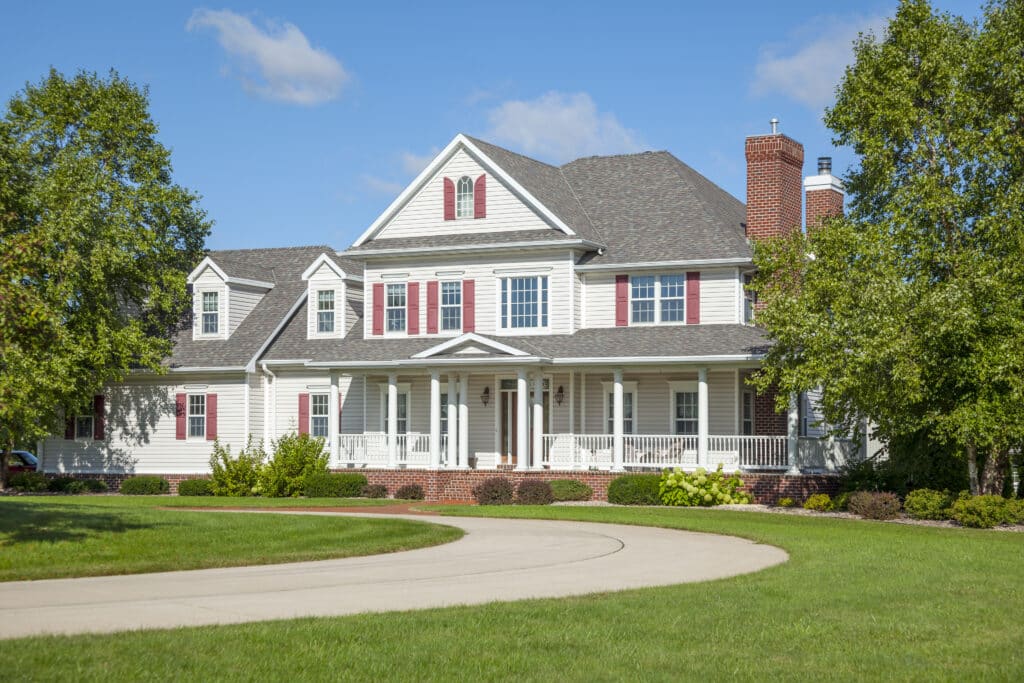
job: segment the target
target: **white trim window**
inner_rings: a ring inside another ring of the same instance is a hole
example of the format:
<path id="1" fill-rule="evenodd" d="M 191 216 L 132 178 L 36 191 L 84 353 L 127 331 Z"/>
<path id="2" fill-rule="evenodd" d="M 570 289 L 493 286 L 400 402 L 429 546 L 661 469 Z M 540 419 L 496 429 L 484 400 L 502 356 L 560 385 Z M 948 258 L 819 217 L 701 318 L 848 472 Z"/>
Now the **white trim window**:
<path id="1" fill-rule="evenodd" d="M 205 291 L 201 293 L 201 333 L 204 335 L 215 335 L 219 333 L 219 292 L 213 291 Z"/>
<path id="2" fill-rule="evenodd" d="M 313 437 L 318 437 L 326 439 L 329 437 L 329 394 L 310 394 L 310 415 L 309 434 Z"/>
<path id="3" fill-rule="evenodd" d="M 748 289 L 752 281 L 753 277 L 750 273 L 743 276 L 743 322 L 746 324 L 753 324 L 754 322 L 757 303 L 757 297 L 755 292 Z"/>
<path id="4" fill-rule="evenodd" d="M 699 405 L 698 392 L 696 386 L 690 387 L 679 386 L 673 388 L 673 417 L 672 424 L 673 434 L 682 435 L 698 435 Z"/>
<path id="5" fill-rule="evenodd" d="M 500 295 L 500 312 L 502 329 L 548 329 L 548 276 L 516 276 L 501 278 Z"/>
<path id="6" fill-rule="evenodd" d="M 456 218 L 472 218 L 474 215 L 474 195 L 473 180 L 468 176 L 463 176 L 457 181 L 456 202 Z"/>
<path id="7" fill-rule="evenodd" d="M 630 316 L 631 324 L 685 323 L 685 274 L 664 274 L 662 275 L 643 275 L 630 277 Z"/>
<path id="8" fill-rule="evenodd" d="M 205 438 L 206 432 L 206 398 L 205 394 L 188 394 L 188 438 Z"/>
<path id="9" fill-rule="evenodd" d="M 335 330 L 335 290 L 317 290 L 317 334 L 332 334 Z"/>
<path id="10" fill-rule="evenodd" d="M 457 331 L 462 329 L 462 281 L 445 281 L 440 283 L 440 325 L 442 331 Z"/>
<path id="11" fill-rule="evenodd" d="M 386 284 L 386 303 L 385 308 L 386 332 L 404 332 L 406 328 L 407 306 L 406 283 Z"/>
<path id="12" fill-rule="evenodd" d="M 742 399 L 741 408 L 741 435 L 754 435 L 754 391 L 744 390 L 741 394 Z"/>
<path id="13" fill-rule="evenodd" d="M 623 433 L 627 435 L 636 434 L 637 416 L 637 382 L 623 382 Z M 604 412 L 605 418 L 604 422 L 605 434 L 614 434 L 614 384 L 610 382 L 602 382 L 604 398 Z"/>
<path id="14" fill-rule="evenodd" d="M 75 440 L 88 439 L 93 439 L 94 435 L 94 417 L 91 415 L 75 416 Z"/>
<path id="15" fill-rule="evenodd" d="M 398 391 L 397 400 L 397 434 L 404 434 L 408 433 L 409 398 L 409 393 L 407 389 L 402 389 Z M 381 416 L 381 432 L 387 433 L 387 428 L 389 416 L 389 408 L 387 390 L 387 385 L 382 386 L 382 408 L 380 412 Z"/>

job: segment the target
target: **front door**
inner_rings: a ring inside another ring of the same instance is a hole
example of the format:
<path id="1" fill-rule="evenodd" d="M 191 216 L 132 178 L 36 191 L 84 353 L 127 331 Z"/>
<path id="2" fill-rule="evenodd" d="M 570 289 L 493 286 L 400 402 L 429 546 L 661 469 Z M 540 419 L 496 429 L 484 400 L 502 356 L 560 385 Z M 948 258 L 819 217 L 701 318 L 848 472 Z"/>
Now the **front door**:
<path id="1" fill-rule="evenodd" d="M 501 396 L 500 442 L 501 446 L 501 462 L 505 464 L 516 465 L 518 461 L 518 445 L 517 430 L 519 417 L 518 412 L 517 390 L 502 389 L 500 392 Z M 545 390 L 542 396 L 543 409 L 546 424 L 550 425 L 550 402 L 549 391 Z M 534 425 L 530 424 L 529 435 L 529 443 L 533 444 L 533 433 Z M 528 402 L 526 419 L 528 420 L 532 410 L 532 402 Z M 525 458 L 528 454 L 523 454 Z"/>

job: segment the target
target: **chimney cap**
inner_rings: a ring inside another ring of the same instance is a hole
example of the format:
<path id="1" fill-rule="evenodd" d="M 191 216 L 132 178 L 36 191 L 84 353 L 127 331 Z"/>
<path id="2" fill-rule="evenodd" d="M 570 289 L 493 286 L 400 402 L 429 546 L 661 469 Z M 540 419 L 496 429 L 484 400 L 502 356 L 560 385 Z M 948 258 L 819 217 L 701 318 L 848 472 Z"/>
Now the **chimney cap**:
<path id="1" fill-rule="evenodd" d="M 831 175 L 832 165 L 832 158 L 829 156 L 821 156 L 817 158 L 818 174 L 821 175 Z"/>
<path id="2" fill-rule="evenodd" d="M 775 117 L 770 119 L 771 133 L 774 135 L 778 133 L 778 129 L 779 119 Z"/>

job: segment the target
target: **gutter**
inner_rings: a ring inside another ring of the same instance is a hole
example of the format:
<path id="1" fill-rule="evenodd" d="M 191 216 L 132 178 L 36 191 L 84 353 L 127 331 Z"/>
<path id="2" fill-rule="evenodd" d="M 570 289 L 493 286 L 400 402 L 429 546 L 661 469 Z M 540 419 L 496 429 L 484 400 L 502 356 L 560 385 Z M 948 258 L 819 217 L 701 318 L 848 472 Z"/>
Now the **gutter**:
<path id="1" fill-rule="evenodd" d="M 401 255 L 405 256 L 425 254 L 454 253 L 501 249 L 536 249 L 570 247 L 580 247 L 590 250 L 598 250 L 605 249 L 604 245 L 585 239 L 574 239 L 570 240 L 536 241 L 515 242 L 478 245 L 466 245 L 435 247 L 376 249 L 343 252 L 339 255 L 348 258 L 359 258 L 369 256 L 392 256 Z"/>
<path id="2" fill-rule="evenodd" d="M 752 266 L 752 259 L 736 257 L 736 258 L 701 259 L 667 261 L 627 262 L 622 263 L 608 264 L 578 265 L 575 269 L 580 272 L 593 271 L 605 271 L 642 268 L 673 267 L 686 268 L 690 267 L 729 266 Z"/>

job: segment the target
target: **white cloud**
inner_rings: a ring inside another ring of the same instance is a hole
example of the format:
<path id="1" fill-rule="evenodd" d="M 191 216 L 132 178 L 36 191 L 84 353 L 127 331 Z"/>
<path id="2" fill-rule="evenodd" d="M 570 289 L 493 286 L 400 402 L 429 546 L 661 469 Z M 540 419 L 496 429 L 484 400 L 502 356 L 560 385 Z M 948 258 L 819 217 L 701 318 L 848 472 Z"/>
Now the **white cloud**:
<path id="1" fill-rule="evenodd" d="M 212 27 L 217 33 L 220 46 L 233 58 L 239 79 L 246 90 L 267 98 L 296 104 L 311 105 L 335 99 L 349 76 L 339 61 L 325 50 L 313 47 L 303 33 L 293 24 L 267 21 L 264 28 L 257 27 L 249 18 L 227 10 L 197 9 L 185 27 L 190 31 Z"/>
<path id="2" fill-rule="evenodd" d="M 434 146 L 430 151 L 425 154 L 421 155 L 406 151 L 401 154 L 401 162 L 403 170 L 410 175 L 415 176 L 422 172 L 432 160 L 436 157 L 440 149 Z"/>
<path id="3" fill-rule="evenodd" d="M 636 133 L 624 127 L 613 114 L 599 111 L 591 97 L 585 93 L 571 93 L 549 92 L 536 99 L 528 101 L 514 100 L 507 101 L 490 110 L 488 117 L 490 128 L 484 137 L 490 141 L 508 146 L 525 154 L 554 162 L 563 162 L 583 156 L 635 152 L 643 148 Z"/>
<path id="4" fill-rule="evenodd" d="M 369 190 L 376 193 L 395 196 L 401 193 L 405 189 L 405 185 L 401 183 L 386 180 L 372 175 L 365 174 L 361 176 L 362 184 Z"/>
<path id="5" fill-rule="evenodd" d="M 775 44 L 762 46 L 751 89 L 754 95 L 781 93 L 816 110 L 820 110 L 833 102 L 836 88 L 853 56 L 853 43 L 859 33 L 873 32 L 881 36 L 888 21 L 884 16 L 867 17 L 820 17 L 799 28 L 792 41 L 782 45 Z M 794 44 L 796 49 L 786 48 Z"/>

